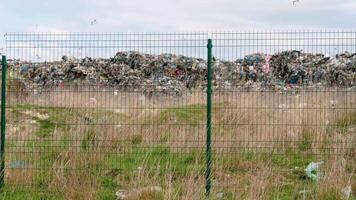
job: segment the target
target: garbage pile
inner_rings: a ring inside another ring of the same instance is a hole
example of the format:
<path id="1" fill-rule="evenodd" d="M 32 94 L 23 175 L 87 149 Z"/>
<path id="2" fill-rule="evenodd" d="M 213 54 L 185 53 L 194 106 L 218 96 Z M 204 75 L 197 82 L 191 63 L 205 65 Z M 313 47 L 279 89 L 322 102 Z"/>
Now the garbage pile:
<path id="1" fill-rule="evenodd" d="M 139 90 L 149 92 L 155 91 L 175 94 L 196 89 L 204 89 L 206 85 L 207 62 L 203 59 L 171 54 L 152 55 L 135 52 L 119 52 L 111 59 L 85 57 L 84 59 L 78 59 L 71 57 L 63 56 L 61 61 L 33 63 L 16 60 L 9 62 L 9 67 L 24 84 L 29 88 L 49 86 L 62 86 L 67 84 L 90 85 L 105 87 L 112 87 L 124 90 Z M 229 89 L 233 88 L 274 89 L 279 90 L 298 87 L 354 87 L 356 83 L 356 53 L 351 54 L 347 52 L 331 57 L 320 54 L 303 53 L 302 51 L 286 51 L 271 55 L 258 53 L 246 56 L 242 59 L 227 61 L 213 58 L 213 84 L 215 88 Z"/>

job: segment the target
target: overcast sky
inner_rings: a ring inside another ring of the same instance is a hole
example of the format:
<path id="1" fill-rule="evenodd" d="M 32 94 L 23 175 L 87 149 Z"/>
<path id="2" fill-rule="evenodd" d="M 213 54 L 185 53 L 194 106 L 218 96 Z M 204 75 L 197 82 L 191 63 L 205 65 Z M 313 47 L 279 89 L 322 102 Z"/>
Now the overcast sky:
<path id="1" fill-rule="evenodd" d="M 356 0 L 300 0 L 293 5 L 293 0 L 59 0 L 0 0 L 0 15 L 2 22 L 0 32 L 1 36 L 8 32 L 24 32 L 28 31 L 51 32 L 90 32 L 151 32 L 194 31 L 247 30 L 314 29 L 356 29 Z M 1 47 L 3 43 L 3 37 L 0 43 Z M 97 21 L 91 24 L 93 20 Z"/>

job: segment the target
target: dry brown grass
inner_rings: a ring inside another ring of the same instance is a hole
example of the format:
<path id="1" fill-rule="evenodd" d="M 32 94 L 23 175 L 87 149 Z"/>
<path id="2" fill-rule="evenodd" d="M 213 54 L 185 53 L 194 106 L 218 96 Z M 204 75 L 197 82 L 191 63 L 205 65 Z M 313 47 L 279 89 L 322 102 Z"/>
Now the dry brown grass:
<path id="1" fill-rule="evenodd" d="M 346 198 L 343 193 L 343 189 L 349 186 L 354 188 L 356 183 L 355 174 L 355 164 L 343 158 L 340 159 L 332 159 L 325 163 L 324 175 L 321 178 L 318 184 L 316 191 L 316 195 L 318 199 L 334 199 L 341 200 Z M 353 195 L 355 195 L 355 190 L 353 190 Z M 355 158 L 350 158 L 353 159 Z"/>
<path id="2" fill-rule="evenodd" d="M 92 176 L 82 169 L 85 166 L 89 163 L 94 164 L 100 162 L 100 157 L 93 155 L 79 154 L 74 151 L 65 151 L 60 153 L 55 161 L 51 170 L 53 174 L 52 182 L 50 183 L 49 188 L 59 192 L 63 195 L 65 199 L 95 199 L 100 186 L 97 180 L 97 178 Z"/>

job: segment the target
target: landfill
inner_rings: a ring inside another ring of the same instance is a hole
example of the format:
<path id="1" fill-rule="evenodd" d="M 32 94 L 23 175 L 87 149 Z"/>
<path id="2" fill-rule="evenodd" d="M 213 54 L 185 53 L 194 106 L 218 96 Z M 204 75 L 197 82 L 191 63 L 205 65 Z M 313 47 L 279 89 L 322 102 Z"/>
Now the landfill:
<path id="1" fill-rule="evenodd" d="M 100 87 L 111 87 L 117 90 L 127 90 L 151 92 L 161 92 L 169 94 L 179 94 L 183 92 L 206 88 L 207 68 L 207 60 L 180 55 L 170 54 L 153 55 L 132 51 L 130 52 L 118 52 L 113 58 L 93 58 L 87 57 L 80 59 L 64 56 L 59 61 L 34 63 L 18 60 L 9 60 L 9 68 L 13 75 L 29 89 L 33 89 L 44 87 L 64 87 L 68 85 L 88 85 Z M 294 50 L 292 51 L 285 51 L 271 55 L 259 53 L 247 55 L 242 59 L 231 61 L 213 58 L 213 88 L 218 89 L 247 88 L 258 90 L 272 89 L 277 90 L 284 90 L 292 88 L 329 87 L 356 88 L 356 53 L 344 52 L 333 57 L 320 54 L 305 53 L 301 51 Z"/>

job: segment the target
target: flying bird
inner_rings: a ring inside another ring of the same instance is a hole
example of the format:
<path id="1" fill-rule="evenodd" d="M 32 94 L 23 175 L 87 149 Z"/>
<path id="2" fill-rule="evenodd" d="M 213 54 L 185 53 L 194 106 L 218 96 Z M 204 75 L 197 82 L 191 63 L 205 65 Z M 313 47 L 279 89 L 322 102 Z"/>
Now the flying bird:
<path id="1" fill-rule="evenodd" d="M 94 25 L 97 21 L 95 18 L 92 22 L 91 20 L 91 25 Z"/>
<path id="2" fill-rule="evenodd" d="M 300 2 L 300 0 L 293 0 L 293 5 L 295 5 L 295 4 Z"/>
<path id="3" fill-rule="evenodd" d="M 41 55 L 40 57 L 37 53 L 36 55 L 36 58 L 39 60 L 43 59 L 41 57 Z"/>

